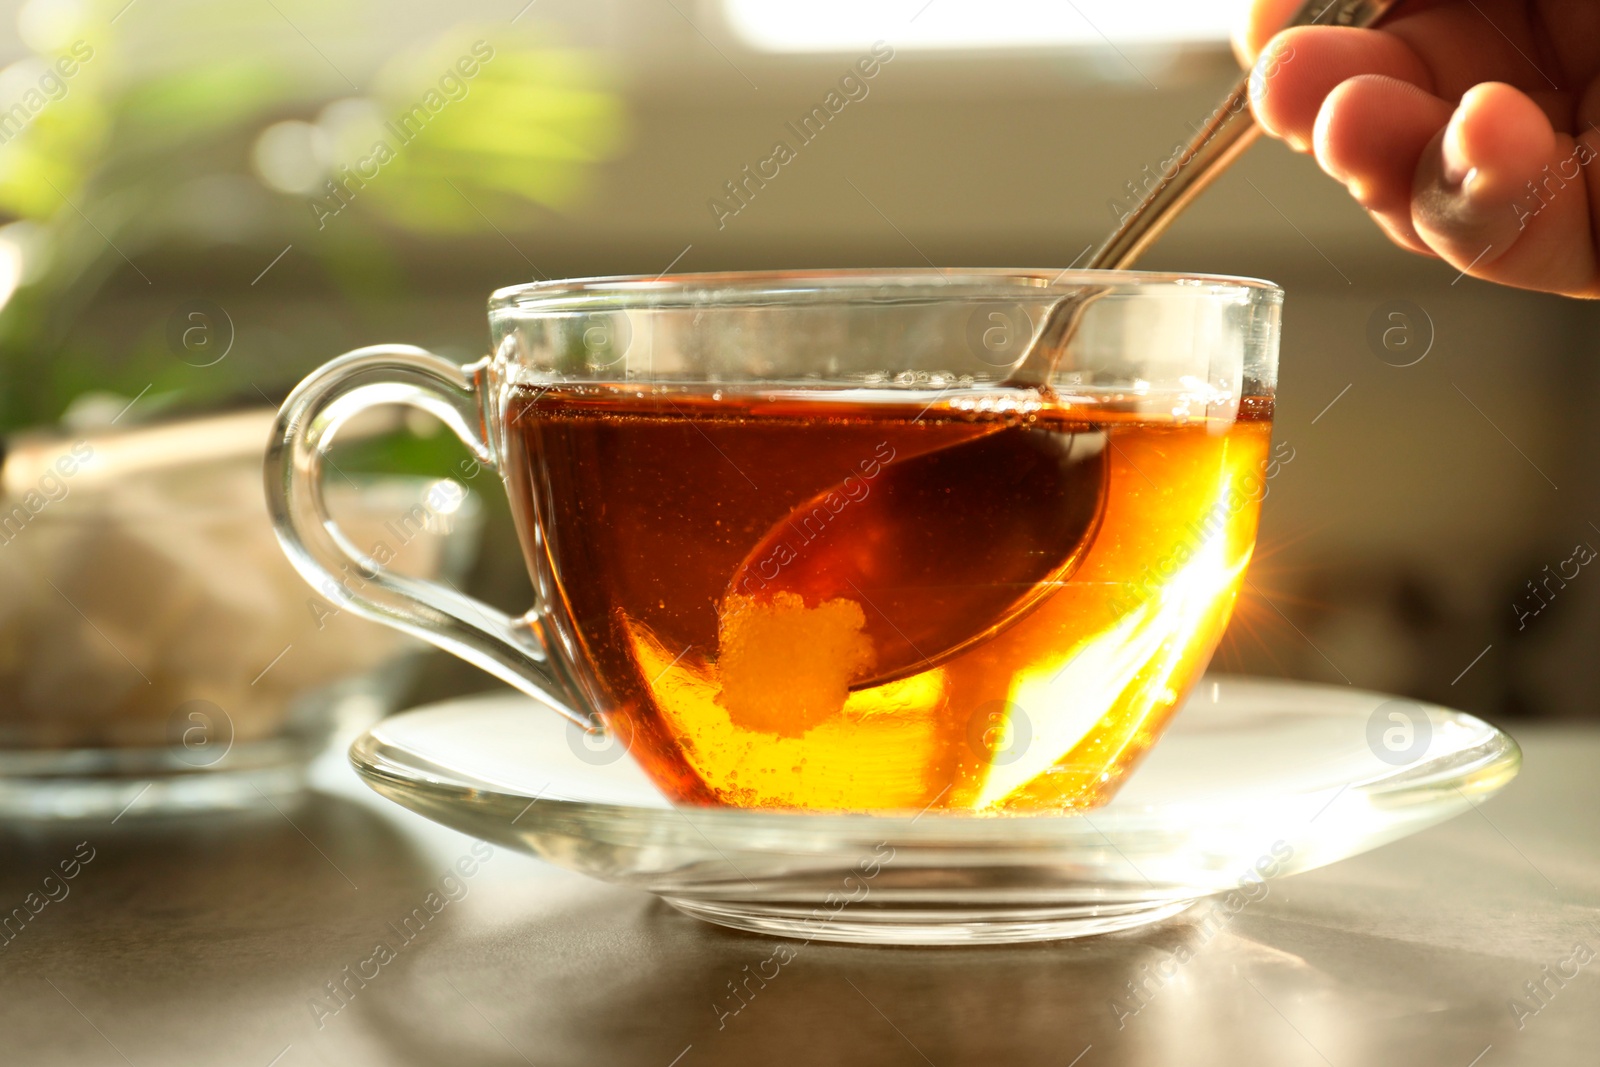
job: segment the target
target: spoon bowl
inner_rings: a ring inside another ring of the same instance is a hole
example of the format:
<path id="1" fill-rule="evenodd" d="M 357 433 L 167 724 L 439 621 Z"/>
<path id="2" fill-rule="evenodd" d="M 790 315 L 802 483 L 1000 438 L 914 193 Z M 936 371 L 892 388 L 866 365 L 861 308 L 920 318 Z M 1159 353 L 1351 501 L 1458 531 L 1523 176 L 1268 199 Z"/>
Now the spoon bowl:
<path id="1" fill-rule="evenodd" d="M 927 670 L 1020 617 L 1071 575 L 1100 522 L 1107 478 L 1105 433 L 1087 425 L 1060 428 L 982 427 L 967 441 L 888 463 L 865 495 L 854 501 L 831 490 L 804 502 L 768 531 L 735 573 L 725 602 L 752 593 L 771 603 L 780 592 L 799 598 L 809 609 L 843 599 L 860 605 L 873 654 L 850 688 L 869 688 Z"/>

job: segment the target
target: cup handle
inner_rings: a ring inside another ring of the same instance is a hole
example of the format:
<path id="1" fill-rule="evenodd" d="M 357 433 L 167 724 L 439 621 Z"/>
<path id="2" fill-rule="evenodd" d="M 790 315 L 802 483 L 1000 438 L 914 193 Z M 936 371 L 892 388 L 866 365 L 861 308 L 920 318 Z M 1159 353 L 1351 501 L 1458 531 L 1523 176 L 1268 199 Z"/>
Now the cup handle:
<path id="1" fill-rule="evenodd" d="M 378 345 L 352 351 L 324 365 L 297 386 L 279 411 L 266 455 L 264 477 L 269 512 L 280 544 L 299 573 L 326 598 L 361 616 L 391 626 L 460 657 L 557 710 L 586 729 L 593 726 L 576 708 L 574 689 L 550 657 L 541 604 L 518 619 L 453 589 L 385 571 L 382 563 L 361 550 L 338 527 L 329 514 L 323 491 L 323 459 L 342 426 L 355 415 L 377 405 L 400 404 L 431 414 L 452 430 L 482 465 L 499 472 L 496 451 L 483 400 L 489 361 L 463 366 L 411 345 Z"/>

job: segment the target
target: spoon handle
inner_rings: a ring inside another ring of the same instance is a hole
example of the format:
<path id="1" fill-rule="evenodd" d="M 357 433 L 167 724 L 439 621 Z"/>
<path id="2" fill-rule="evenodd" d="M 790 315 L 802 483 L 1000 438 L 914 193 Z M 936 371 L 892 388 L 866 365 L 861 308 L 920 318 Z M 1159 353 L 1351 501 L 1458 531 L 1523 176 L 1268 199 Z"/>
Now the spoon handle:
<path id="1" fill-rule="evenodd" d="M 1247 72 L 1213 112 L 1196 136 L 1174 157 L 1139 203 L 1121 218 L 1116 229 L 1086 264 L 1090 269 L 1118 269 L 1127 267 L 1167 228 L 1167 224 L 1251 143 L 1259 132 L 1249 107 L 1252 74 Z M 1371 26 L 1399 0 L 1309 0 L 1286 25 L 1291 26 L 1319 24 L 1358 27 Z"/>

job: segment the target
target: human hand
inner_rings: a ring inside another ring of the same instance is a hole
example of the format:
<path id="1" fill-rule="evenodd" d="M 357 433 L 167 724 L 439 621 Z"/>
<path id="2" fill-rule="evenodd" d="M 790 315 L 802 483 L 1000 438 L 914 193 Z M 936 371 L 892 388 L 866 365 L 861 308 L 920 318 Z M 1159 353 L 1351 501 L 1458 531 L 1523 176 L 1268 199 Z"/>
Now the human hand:
<path id="1" fill-rule="evenodd" d="M 1600 5 L 1588 0 L 1408 0 L 1375 30 L 1313 25 L 1277 32 L 1303 0 L 1253 0 L 1251 14 L 1234 41 L 1242 61 L 1253 65 L 1252 106 L 1260 126 L 1297 150 L 1313 152 L 1322 169 L 1345 185 L 1395 243 L 1422 254 L 1438 256 L 1470 275 L 1513 286 L 1583 297 L 1600 297 L 1600 41 Z"/>

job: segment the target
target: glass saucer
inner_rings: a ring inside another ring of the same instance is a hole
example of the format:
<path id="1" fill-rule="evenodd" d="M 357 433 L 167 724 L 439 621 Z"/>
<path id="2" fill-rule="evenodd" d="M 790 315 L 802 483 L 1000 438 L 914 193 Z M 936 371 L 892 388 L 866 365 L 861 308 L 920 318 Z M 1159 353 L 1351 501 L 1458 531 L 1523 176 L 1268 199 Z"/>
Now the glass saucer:
<path id="1" fill-rule="evenodd" d="M 1446 820 L 1503 788 L 1520 768 L 1520 750 L 1504 732 L 1461 712 L 1353 689 L 1208 676 L 1154 750 L 1110 804 L 1082 815 L 979 816 L 932 811 L 848 814 L 673 807 L 619 748 L 597 752 L 576 727 L 524 696 L 495 694 L 447 702 L 388 718 L 356 741 L 349 754 L 357 770 L 377 792 L 442 824 L 599 879 L 652 892 L 689 915 L 729 927 L 808 940 L 931 945 L 1049 940 L 1119 930 L 1161 920 L 1214 893 L 1261 894 L 1260 881 L 1321 867 Z"/>

